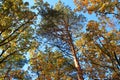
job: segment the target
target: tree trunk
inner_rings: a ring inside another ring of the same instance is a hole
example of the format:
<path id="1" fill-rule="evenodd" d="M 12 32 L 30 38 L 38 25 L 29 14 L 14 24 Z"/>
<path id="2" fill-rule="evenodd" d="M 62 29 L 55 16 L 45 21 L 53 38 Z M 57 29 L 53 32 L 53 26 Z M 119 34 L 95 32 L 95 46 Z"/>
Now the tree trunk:
<path id="1" fill-rule="evenodd" d="M 81 64 L 80 66 L 79 61 L 76 54 L 77 54 L 76 49 L 75 51 L 75 46 L 74 46 L 72 38 L 69 32 L 68 33 L 69 39 L 69 43 L 68 41 L 70 48 L 71 52 L 73 56 L 74 62 L 75 67 L 77 71 L 77 74 L 78 80 L 84 80 L 83 75 L 82 69 L 81 68 Z"/>
<path id="2" fill-rule="evenodd" d="M 73 44 L 70 45 L 71 49 L 71 52 L 73 56 L 74 62 L 75 67 L 77 71 L 78 80 L 84 80 L 83 77 L 83 75 L 82 70 L 77 57 L 76 54 L 76 52 Z"/>

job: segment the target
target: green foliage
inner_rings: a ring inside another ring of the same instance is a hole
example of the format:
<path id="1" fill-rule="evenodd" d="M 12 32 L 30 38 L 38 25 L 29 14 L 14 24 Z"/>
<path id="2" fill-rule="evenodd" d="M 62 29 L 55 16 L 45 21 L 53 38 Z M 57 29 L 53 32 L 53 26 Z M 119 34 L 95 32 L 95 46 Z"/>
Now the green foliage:
<path id="1" fill-rule="evenodd" d="M 47 5 L 48 6 L 44 5 L 48 3 L 43 3 L 42 1 L 40 6 L 39 4 L 37 7 L 39 16 L 41 16 L 41 19 L 39 25 L 38 23 L 37 31 L 37 35 L 39 39 L 38 38 L 39 42 L 41 37 L 42 37 L 41 42 L 43 38 L 46 38 L 50 44 L 50 45 L 54 46 L 58 48 L 66 53 L 66 52 L 68 53 L 70 52 L 70 48 L 69 41 L 70 37 L 72 37 L 73 41 L 77 38 L 78 38 L 81 33 L 82 33 L 81 30 L 83 26 L 83 22 L 85 21 L 85 17 L 82 15 L 78 15 L 67 6 L 66 6 L 61 2 L 60 1 L 53 7 L 51 7 Z"/>
<path id="2" fill-rule="evenodd" d="M 53 52 L 47 48 L 48 49 L 44 52 L 39 52 L 36 54 L 35 52 L 34 54 L 31 58 L 30 60 L 30 64 L 33 72 L 37 74 L 38 78 L 36 79 L 40 80 L 47 79 L 52 79 L 56 80 L 63 79 L 63 80 L 68 79 L 75 79 L 75 77 L 72 77 L 72 72 L 76 71 L 75 70 L 75 66 L 74 68 L 73 63 L 74 62 L 70 61 L 70 59 L 63 56 L 60 52 L 56 51 Z"/>
<path id="3" fill-rule="evenodd" d="M 85 62 L 84 73 L 86 73 L 87 77 L 88 75 L 90 79 L 100 78 L 101 79 L 106 79 L 104 78 L 111 79 L 119 79 L 120 73 L 120 65 L 119 61 L 120 57 L 119 54 L 120 46 L 119 29 L 119 9 L 118 5 L 120 2 L 117 0 L 106 0 L 102 1 L 98 0 L 86 0 L 82 1 L 74 0 L 76 4 L 78 9 L 76 10 L 84 11 L 90 13 L 90 14 L 94 12 L 94 15 L 95 13 L 97 18 L 98 16 L 98 20 L 97 21 L 93 20 L 91 20 L 87 23 L 86 30 L 86 31 L 82 36 L 80 40 L 76 41 L 76 44 L 80 50 L 82 57 L 81 61 Z"/>
<path id="4" fill-rule="evenodd" d="M 98 78 L 102 79 L 105 78 L 110 79 L 111 77 L 114 78 L 113 74 L 116 74 L 118 77 L 120 73 L 119 72 L 119 68 L 120 64 L 118 60 L 119 58 L 119 49 L 120 51 L 119 42 L 120 40 L 119 35 L 119 31 L 115 30 L 110 30 L 112 31 L 108 32 L 102 28 L 98 28 L 96 31 L 92 30 L 94 31 L 89 30 L 84 34 L 80 40 L 76 42 L 76 44 L 79 48 L 82 54 L 82 56 L 84 56 L 81 60 L 85 62 L 86 62 L 85 67 L 85 73 L 88 73 L 89 78 L 93 78 L 91 79 Z M 97 73 L 96 75 L 94 74 Z M 106 75 L 107 73 L 107 77 Z"/>
<path id="5" fill-rule="evenodd" d="M 32 7 L 33 11 L 29 8 L 29 3 L 22 0 L 1 0 L 0 3 L 0 80 L 16 79 L 21 80 L 32 80 L 32 74 L 37 75 L 37 80 L 41 80 L 45 79 L 50 80 L 54 79 L 55 80 L 74 80 L 78 79 L 79 80 L 83 80 L 84 75 L 89 79 L 93 79 L 97 78 L 102 79 L 106 78 L 109 79 L 119 80 L 120 72 L 120 32 L 119 28 L 120 20 L 119 22 L 120 16 L 120 9 L 119 4 L 120 4 L 119 0 L 74 0 L 76 8 L 74 12 L 69 6 L 65 6 L 60 0 L 56 3 L 54 7 L 53 7 L 48 3 L 41 0 L 35 0 L 34 6 Z M 84 25 L 86 18 L 82 15 L 75 12 L 80 11 L 90 14 L 94 13 L 98 19 L 97 21 L 93 20 L 88 21 L 88 23 Z M 22 69 L 25 64 L 29 65 L 28 72 Z M 46 39 L 47 43 L 42 44 Z M 44 48 L 46 46 L 50 46 L 50 48 Z M 26 59 L 26 53 L 29 55 Z M 45 50 L 41 50 L 43 47 Z M 28 74 L 30 70 L 31 74 Z M 86 29 L 85 31 L 81 29 Z M 32 12 L 35 11 L 36 13 Z"/>
<path id="6" fill-rule="evenodd" d="M 83 79 L 82 70 L 78 60 L 77 53 L 74 43 L 75 40 L 80 37 L 81 33 L 82 33 L 81 30 L 83 26 L 83 22 L 85 21 L 85 17 L 82 15 L 78 15 L 72 10 L 67 6 L 63 6 L 65 5 L 63 3 L 59 1 L 55 6 L 55 7 L 46 6 L 45 3 L 40 2 L 43 4 L 37 6 L 38 11 L 41 17 L 41 21 L 39 25 L 38 26 L 37 35 L 41 37 L 41 36 L 46 39 L 47 39 L 51 46 L 52 45 L 54 47 L 58 47 L 56 48 L 62 51 L 63 52 L 68 54 L 66 55 L 72 55 L 74 63 L 78 73 L 78 79 Z"/>
<path id="7" fill-rule="evenodd" d="M 45 33 L 45 35 L 49 34 L 50 35 L 46 37 L 50 37 L 49 36 L 55 37 L 57 36 L 61 38 L 63 37 L 62 41 L 63 40 L 67 40 L 64 38 L 67 38 L 67 34 L 66 29 L 70 29 L 69 30 L 69 32 L 72 33 L 72 37 L 73 35 L 77 35 L 77 31 L 79 34 L 82 27 L 82 22 L 85 21 L 85 17 L 82 15 L 78 15 L 67 6 L 63 6 L 65 5 L 61 2 L 58 2 L 55 6 L 54 8 L 49 6 L 44 5 L 47 3 L 43 3 L 39 6 L 37 6 L 39 13 L 42 18 L 38 28 L 39 28 L 38 31 L 38 35 L 41 34 L 44 36 Z M 67 27 L 68 25 L 68 28 Z"/>
<path id="8" fill-rule="evenodd" d="M 0 36 L 0 70 L 1 68 L 0 72 L 0 78 L 4 77 L 4 79 L 16 78 L 14 76 L 19 74 L 19 71 L 22 72 L 21 69 L 24 66 L 26 58 L 24 55 L 32 45 L 31 44 L 33 41 L 32 37 L 33 33 L 33 29 L 30 25 L 33 23 L 34 17 L 34 13 L 27 8 L 26 3 L 25 3 L 21 0 L 2 0 L 0 4 Z M 18 74 L 17 72 L 18 70 Z"/>

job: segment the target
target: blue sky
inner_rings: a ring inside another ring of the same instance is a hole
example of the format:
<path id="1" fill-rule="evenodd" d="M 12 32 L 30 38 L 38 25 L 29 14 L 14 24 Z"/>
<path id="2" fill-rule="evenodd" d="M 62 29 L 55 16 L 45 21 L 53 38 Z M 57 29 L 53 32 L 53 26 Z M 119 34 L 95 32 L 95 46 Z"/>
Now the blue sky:
<path id="1" fill-rule="evenodd" d="M 60 1 L 65 3 L 65 5 L 69 5 L 73 10 L 75 7 L 75 6 L 73 2 L 73 0 L 62 0 Z M 60 0 L 43 0 L 46 1 L 52 5 L 53 5 L 59 1 Z"/>
<path id="2" fill-rule="evenodd" d="M 61 0 L 63 2 L 67 5 L 69 5 L 73 10 L 75 7 L 75 6 L 73 2 L 73 0 Z M 59 0 L 43 0 L 45 3 L 46 1 L 52 5 L 53 5 L 59 1 Z M 34 0 L 23 0 L 29 2 L 30 4 L 31 7 L 34 3 Z"/>

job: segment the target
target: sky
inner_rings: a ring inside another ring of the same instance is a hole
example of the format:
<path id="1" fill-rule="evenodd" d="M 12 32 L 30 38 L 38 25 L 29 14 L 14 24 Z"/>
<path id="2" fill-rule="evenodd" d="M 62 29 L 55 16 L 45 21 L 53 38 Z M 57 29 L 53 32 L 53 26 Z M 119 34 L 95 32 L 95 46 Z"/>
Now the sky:
<path id="1" fill-rule="evenodd" d="M 69 5 L 73 10 L 75 7 L 75 6 L 73 2 L 73 0 L 61 0 L 64 4 L 65 2 L 65 5 Z M 52 5 L 53 5 L 59 1 L 59 0 L 43 0 L 45 3 L 46 1 Z M 24 0 L 26 3 L 26 1 L 29 2 L 29 3 L 31 7 L 34 3 L 34 0 Z"/>

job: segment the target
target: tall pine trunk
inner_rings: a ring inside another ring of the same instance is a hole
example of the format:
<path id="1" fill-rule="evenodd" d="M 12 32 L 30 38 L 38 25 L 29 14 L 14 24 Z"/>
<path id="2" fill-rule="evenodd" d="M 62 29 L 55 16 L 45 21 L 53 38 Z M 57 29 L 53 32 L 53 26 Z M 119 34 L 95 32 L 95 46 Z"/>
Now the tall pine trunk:
<path id="1" fill-rule="evenodd" d="M 83 76 L 83 72 L 81 68 L 81 66 L 77 57 L 77 53 L 75 49 L 74 42 L 73 44 L 72 36 L 69 31 L 68 28 L 68 26 L 66 26 L 66 30 L 68 35 L 68 43 L 70 47 L 71 53 L 73 57 L 74 64 L 77 71 L 77 74 L 78 80 L 84 80 Z"/>

